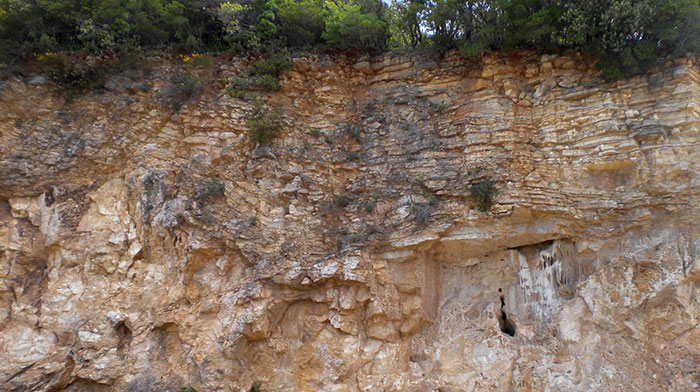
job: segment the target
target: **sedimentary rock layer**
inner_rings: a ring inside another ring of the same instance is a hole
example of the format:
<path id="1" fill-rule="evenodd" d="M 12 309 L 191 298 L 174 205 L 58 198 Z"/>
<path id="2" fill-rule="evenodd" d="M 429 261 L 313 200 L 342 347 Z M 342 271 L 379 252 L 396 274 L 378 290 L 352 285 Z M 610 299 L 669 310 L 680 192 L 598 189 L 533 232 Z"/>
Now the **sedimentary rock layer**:
<path id="1" fill-rule="evenodd" d="M 103 92 L 68 98 L 40 78 L 3 82 L 0 103 L 0 389 L 14 391 L 176 391 L 189 385 L 198 391 L 246 390 L 258 379 L 268 391 L 588 391 L 657 390 L 696 391 L 700 386 L 700 306 L 698 302 L 700 234 L 700 81 L 694 59 L 672 61 L 649 75 L 615 83 L 601 82 L 590 60 L 575 54 L 545 55 L 527 52 L 468 61 L 451 54 L 444 57 L 385 55 L 379 58 L 319 55 L 297 58 L 279 93 L 266 94 L 267 106 L 282 105 L 285 128 L 270 144 L 259 146 L 249 139 L 246 121 L 253 104 L 228 96 L 220 80 L 243 73 L 249 62 L 218 59 L 212 68 L 189 70 L 199 75 L 203 88 L 177 111 L 164 104 L 170 74 L 180 66 L 173 61 L 151 58 L 152 73 L 137 80 L 127 74 L 112 76 Z M 482 212 L 470 195 L 471 186 L 487 179 L 496 185 L 495 205 Z"/>

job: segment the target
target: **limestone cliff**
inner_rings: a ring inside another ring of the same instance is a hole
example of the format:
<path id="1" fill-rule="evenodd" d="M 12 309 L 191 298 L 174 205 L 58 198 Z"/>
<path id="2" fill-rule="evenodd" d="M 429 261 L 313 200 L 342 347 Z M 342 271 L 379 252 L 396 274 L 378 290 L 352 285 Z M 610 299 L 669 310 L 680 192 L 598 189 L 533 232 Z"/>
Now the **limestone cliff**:
<path id="1" fill-rule="evenodd" d="M 227 96 L 218 80 L 242 72 L 247 62 L 219 60 L 212 68 L 198 70 L 207 86 L 176 112 L 162 103 L 175 62 L 152 58 L 153 73 L 136 81 L 119 74 L 108 81 L 104 94 L 90 93 L 70 99 L 40 78 L 4 82 L 0 98 L 0 391 L 175 391 L 188 386 L 200 391 L 240 391 L 261 380 L 263 391 L 691 391 L 700 389 L 700 271 L 700 77 L 693 59 L 675 61 L 647 76 L 611 84 L 600 81 L 590 60 L 574 55 L 511 54 L 470 62 L 451 55 L 438 60 L 426 56 L 388 55 L 376 58 L 317 55 L 298 58 L 268 103 L 285 107 L 283 132 L 268 145 L 259 146 L 249 140 L 245 121 L 252 104 Z M 471 186 L 489 178 L 499 190 L 491 210 L 481 211 L 470 197 Z"/>

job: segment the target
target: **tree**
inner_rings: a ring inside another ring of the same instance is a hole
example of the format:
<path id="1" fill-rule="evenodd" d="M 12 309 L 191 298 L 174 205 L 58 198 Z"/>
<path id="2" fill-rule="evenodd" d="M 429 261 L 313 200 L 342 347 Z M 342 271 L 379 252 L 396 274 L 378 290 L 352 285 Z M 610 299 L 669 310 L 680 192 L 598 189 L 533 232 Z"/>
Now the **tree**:
<path id="1" fill-rule="evenodd" d="M 326 28 L 322 36 L 331 47 L 342 49 L 354 48 L 373 49 L 382 49 L 386 47 L 388 36 L 388 25 L 386 21 L 382 20 L 376 15 L 372 13 L 362 13 L 360 4 L 355 4 L 329 1 L 326 3 L 329 10 L 329 16 L 326 21 Z"/>
<path id="2" fill-rule="evenodd" d="M 325 28 L 325 12 L 321 0 L 282 0 L 277 3 L 276 8 L 277 21 L 279 29 L 287 44 L 292 47 L 306 47 L 320 42 L 322 34 Z"/>

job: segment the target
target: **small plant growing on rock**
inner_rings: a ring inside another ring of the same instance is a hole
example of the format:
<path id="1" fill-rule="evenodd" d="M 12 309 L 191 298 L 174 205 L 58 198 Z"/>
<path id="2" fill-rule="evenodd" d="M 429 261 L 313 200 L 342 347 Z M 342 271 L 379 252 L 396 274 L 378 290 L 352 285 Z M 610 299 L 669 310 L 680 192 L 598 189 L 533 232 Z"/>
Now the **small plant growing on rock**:
<path id="1" fill-rule="evenodd" d="M 281 91 L 281 85 L 278 78 L 273 75 L 269 75 L 265 74 L 254 80 L 254 86 L 264 91 L 270 92 L 275 91 Z"/>
<path id="2" fill-rule="evenodd" d="M 422 205 L 418 206 L 412 206 L 411 210 L 414 214 L 415 219 L 416 223 L 420 226 L 425 226 L 428 221 L 430 214 L 430 210 L 428 205 Z"/>
<path id="3" fill-rule="evenodd" d="M 227 79 L 226 84 L 225 90 L 228 95 L 234 98 L 241 99 L 246 99 L 246 92 L 245 90 L 249 87 L 248 83 L 245 79 L 238 77 L 231 77 Z"/>
<path id="4" fill-rule="evenodd" d="M 249 390 L 249 392 L 261 392 L 262 390 L 262 382 L 260 381 L 255 381 Z"/>
<path id="5" fill-rule="evenodd" d="M 253 216 L 249 218 L 249 222 L 250 226 L 254 227 L 258 225 L 259 220 L 257 216 Z"/>
<path id="6" fill-rule="evenodd" d="M 258 61 L 253 70 L 254 75 L 271 75 L 278 77 L 285 72 L 291 70 L 292 64 L 288 57 L 288 52 L 285 50 L 277 50 L 275 54 L 265 59 Z"/>
<path id="7" fill-rule="evenodd" d="M 361 131 L 359 127 L 355 125 L 349 123 L 347 124 L 346 124 L 342 127 L 345 132 L 352 138 L 358 142 L 362 142 L 361 135 Z"/>
<path id="8" fill-rule="evenodd" d="M 476 202 L 478 207 L 480 211 L 486 211 L 490 210 L 494 202 L 494 199 L 498 192 L 492 180 L 490 179 L 486 179 L 471 185 L 470 191 L 470 195 L 472 199 Z"/>
<path id="9" fill-rule="evenodd" d="M 343 208 L 348 206 L 349 205 L 354 201 L 354 197 L 350 195 L 346 194 L 339 194 L 341 195 L 336 195 L 334 198 L 334 204 L 339 207 Z"/>
<path id="10" fill-rule="evenodd" d="M 281 86 L 278 78 L 285 72 L 291 70 L 292 64 L 288 57 L 289 57 L 288 51 L 277 49 L 275 54 L 256 63 L 252 71 L 253 75 L 257 76 L 253 83 L 255 87 L 268 92 L 281 90 Z"/>
<path id="11" fill-rule="evenodd" d="M 164 93 L 168 100 L 169 105 L 175 110 L 179 110 L 183 104 L 198 92 L 200 85 L 199 78 L 195 75 L 186 72 L 178 71 L 171 78 L 171 84 L 166 87 Z"/>
<path id="12" fill-rule="evenodd" d="M 447 108 L 447 105 L 443 102 L 439 102 L 433 106 L 433 109 L 435 113 L 440 114 Z"/>
<path id="13" fill-rule="evenodd" d="M 311 129 L 310 132 L 311 136 L 317 139 L 322 135 L 322 133 L 320 129 L 314 128 L 315 129 Z"/>
<path id="14" fill-rule="evenodd" d="M 181 55 L 182 61 L 186 64 L 193 67 L 208 67 L 212 65 L 213 61 L 212 57 L 206 54 L 197 53 L 193 53 L 188 55 Z"/>
<path id="15" fill-rule="evenodd" d="M 225 196 L 225 188 L 224 184 L 220 182 L 217 178 L 212 178 L 204 184 L 196 195 L 196 199 L 202 201 L 210 199 L 216 199 L 221 198 Z"/>
<path id="16" fill-rule="evenodd" d="M 270 112 L 264 105 L 263 102 L 258 100 L 254 102 L 254 107 L 252 113 L 248 117 L 246 122 L 249 129 L 249 134 L 251 139 L 261 144 L 264 144 L 276 136 L 281 131 L 283 124 L 281 117 L 282 110 L 279 106 Z"/>

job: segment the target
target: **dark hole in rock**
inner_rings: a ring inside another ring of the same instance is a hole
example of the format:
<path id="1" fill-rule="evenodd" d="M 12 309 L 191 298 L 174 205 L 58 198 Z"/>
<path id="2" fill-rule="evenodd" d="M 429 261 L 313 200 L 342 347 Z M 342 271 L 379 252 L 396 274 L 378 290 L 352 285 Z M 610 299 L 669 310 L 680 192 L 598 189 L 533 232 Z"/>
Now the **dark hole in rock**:
<path id="1" fill-rule="evenodd" d="M 55 200 L 54 195 L 50 192 L 46 191 L 44 194 L 45 205 L 48 207 L 52 206 L 54 204 Z"/>
<path id="2" fill-rule="evenodd" d="M 125 347 L 129 345 L 132 339 L 132 332 L 130 328 L 126 325 L 124 321 L 119 321 L 114 327 L 115 330 L 119 338 L 118 348 L 120 349 Z"/>
<path id="3" fill-rule="evenodd" d="M 500 328 L 502 332 L 510 336 L 514 336 L 516 331 L 516 326 L 512 321 L 507 318 L 507 314 L 503 309 L 505 305 L 505 301 L 503 296 L 500 297 L 501 303 L 500 316 L 498 319 Z"/>

